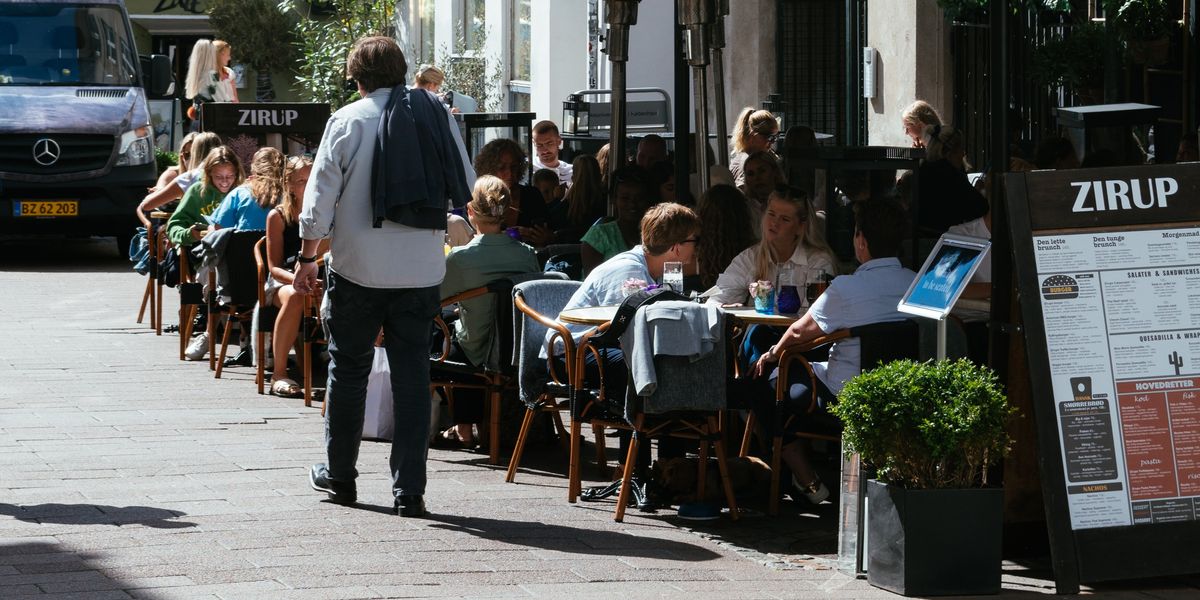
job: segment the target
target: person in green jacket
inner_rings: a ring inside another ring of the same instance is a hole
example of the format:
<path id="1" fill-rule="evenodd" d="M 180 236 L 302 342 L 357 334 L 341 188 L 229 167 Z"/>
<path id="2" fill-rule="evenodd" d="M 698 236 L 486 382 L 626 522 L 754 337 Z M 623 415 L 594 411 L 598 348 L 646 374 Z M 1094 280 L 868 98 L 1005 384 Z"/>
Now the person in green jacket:
<path id="1" fill-rule="evenodd" d="M 451 249 L 446 260 L 446 273 L 440 288 L 441 297 L 445 299 L 465 291 L 484 286 L 490 282 L 508 276 L 540 271 L 535 250 L 505 234 L 502 220 L 511 202 L 511 192 L 501 179 L 490 175 L 480 175 L 475 184 L 471 200 L 467 205 L 467 217 L 477 233 L 469 244 Z M 492 347 L 495 322 L 495 299 L 489 295 L 462 301 L 449 360 L 480 366 L 487 364 Z M 475 445 L 472 425 L 483 420 L 483 396 L 477 389 L 460 389 L 456 390 L 452 417 L 456 425 L 444 431 L 438 441 L 469 448 Z M 433 366 L 434 378 L 437 379 L 437 367 Z"/>
<path id="2" fill-rule="evenodd" d="M 210 151 L 201 166 L 202 174 L 201 179 L 186 190 L 180 203 L 167 222 L 167 235 L 171 243 L 184 247 L 191 247 L 208 232 L 209 224 L 205 217 L 214 211 L 228 192 L 241 183 L 244 177 L 242 168 L 238 156 L 225 146 L 218 146 Z"/>

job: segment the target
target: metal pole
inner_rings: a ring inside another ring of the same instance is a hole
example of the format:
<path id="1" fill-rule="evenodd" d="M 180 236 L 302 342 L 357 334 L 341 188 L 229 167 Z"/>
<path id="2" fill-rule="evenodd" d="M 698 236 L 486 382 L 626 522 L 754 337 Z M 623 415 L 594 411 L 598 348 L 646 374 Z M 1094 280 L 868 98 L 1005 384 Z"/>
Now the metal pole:
<path id="1" fill-rule="evenodd" d="M 686 59 L 692 68 L 693 91 L 696 99 L 696 164 L 699 177 L 701 195 L 709 186 L 709 167 L 707 158 L 708 140 L 707 105 L 707 80 L 706 69 L 709 63 L 709 30 L 712 20 L 712 0 L 678 0 L 679 17 L 684 29 L 684 47 Z"/>
<path id="2" fill-rule="evenodd" d="M 607 50 L 612 69 L 612 92 L 611 101 L 612 111 L 608 168 L 609 172 L 608 180 L 611 192 L 614 181 L 613 175 L 616 169 L 624 165 L 626 154 L 626 63 L 628 62 L 629 36 L 630 27 L 636 24 L 638 0 L 607 0 L 606 5 L 606 21 L 608 25 Z M 609 199 L 608 214 L 612 217 L 614 210 L 610 192 Z"/>
<path id="3" fill-rule="evenodd" d="M 936 342 L 936 358 L 938 361 L 942 361 L 946 359 L 947 334 L 947 326 L 946 317 L 937 319 Z"/>
<path id="4" fill-rule="evenodd" d="M 688 183 L 690 175 L 689 159 L 691 155 L 690 132 L 690 107 L 688 66 L 685 59 L 683 44 L 683 29 L 679 18 L 680 12 L 677 4 L 674 23 L 674 93 L 673 97 L 674 107 L 674 149 L 676 194 L 677 200 L 684 204 L 693 204 L 699 199 L 692 199 Z"/>
<path id="5" fill-rule="evenodd" d="M 717 163 L 723 166 L 728 166 L 729 160 L 727 110 L 725 98 L 725 87 L 723 57 L 723 50 L 726 44 L 725 39 L 725 19 L 730 11 L 729 0 L 714 0 L 715 8 L 715 22 L 711 29 L 711 46 L 713 75 L 714 105 L 714 119 L 716 128 L 717 148 Z"/>

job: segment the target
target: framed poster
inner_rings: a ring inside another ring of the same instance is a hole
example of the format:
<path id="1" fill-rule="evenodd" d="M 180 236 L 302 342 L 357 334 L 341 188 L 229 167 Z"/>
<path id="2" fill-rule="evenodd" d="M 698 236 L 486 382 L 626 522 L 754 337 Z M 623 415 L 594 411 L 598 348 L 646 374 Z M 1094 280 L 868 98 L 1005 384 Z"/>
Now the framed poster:
<path id="1" fill-rule="evenodd" d="M 989 251 L 991 244 L 990 240 L 969 236 L 946 233 L 937 242 L 897 307 L 898 311 L 934 319 L 942 319 L 949 313 Z"/>
<path id="2" fill-rule="evenodd" d="M 1200 572 L 1200 555 L 1194 548 L 1200 537 L 1200 209 L 1200 166 L 1174 165 L 1018 173 L 1005 176 L 1034 407 L 1038 431 L 1039 461 L 1056 581 L 1060 593 L 1077 593 L 1080 581 L 1097 581 Z"/>

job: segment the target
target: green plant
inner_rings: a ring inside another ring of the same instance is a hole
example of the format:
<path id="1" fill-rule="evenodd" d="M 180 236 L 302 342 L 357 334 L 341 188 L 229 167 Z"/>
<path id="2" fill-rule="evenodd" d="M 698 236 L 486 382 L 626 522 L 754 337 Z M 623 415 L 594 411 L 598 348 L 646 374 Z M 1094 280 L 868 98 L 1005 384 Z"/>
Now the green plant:
<path id="1" fill-rule="evenodd" d="M 1034 50 L 1031 57 L 1030 75 L 1033 80 L 1052 86 L 1065 86 L 1077 92 L 1102 88 L 1104 78 L 1105 48 L 1112 41 L 1102 25 L 1097 23 L 1086 23 L 1072 27 L 1064 38 L 1050 41 Z"/>
<path id="2" fill-rule="evenodd" d="M 454 54 L 444 45 L 440 46 L 436 63 L 445 73 L 446 79 L 441 88 L 466 95 L 476 99 L 482 111 L 498 111 L 501 103 L 500 93 L 503 70 L 499 60 L 488 60 L 485 50 L 487 46 L 487 28 L 480 28 L 474 31 L 469 48 L 460 27 L 457 33 L 457 47 L 466 49 L 460 54 Z M 488 66 L 490 61 L 493 66 L 489 74 Z"/>
<path id="3" fill-rule="evenodd" d="M 307 10 L 308 2 L 301 0 L 283 0 L 278 5 L 280 12 L 296 15 L 296 44 L 299 49 L 297 80 L 302 95 L 307 101 L 328 103 L 334 111 L 348 103 L 356 92 L 346 86 L 345 61 L 354 42 L 359 38 L 371 35 L 395 36 L 395 2 L 388 0 L 331 0 L 322 7 L 331 13 L 329 17 L 315 18 Z"/>
<path id="4" fill-rule="evenodd" d="M 943 10 L 946 17 L 951 20 L 969 20 L 978 19 L 986 16 L 990 0 L 938 0 L 938 4 Z M 1070 0 L 1009 0 L 1009 9 L 1013 14 L 1017 14 L 1022 10 L 1032 10 L 1048 12 L 1070 12 L 1071 8 Z"/>
<path id="5" fill-rule="evenodd" d="M 161 175 L 167 168 L 178 165 L 178 157 L 177 153 L 155 147 L 155 154 L 157 174 Z"/>
<path id="6" fill-rule="evenodd" d="M 1119 38 L 1126 42 L 1156 40 L 1168 35 L 1173 23 L 1165 0 L 1106 0 L 1105 7 L 1107 18 L 1111 20 L 1112 26 Z"/>
<path id="7" fill-rule="evenodd" d="M 1010 407 L 995 374 L 989 369 L 964 359 L 955 361 L 919 362 L 908 360 L 896 361 L 865 372 L 847 382 L 831 411 L 844 422 L 843 441 L 847 448 L 860 454 L 863 460 L 875 466 L 882 481 L 909 488 L 963 488 L 986 484 L 984 470 L 1008 452 L 1011 440 L 1006 431 L 1006 424 L 1015 411 Z"/>
<path id="8" fill-rule="evenodd" d="M 259 101 L 268 101 L 274 98 L 274 93 L 270 86 L 270 74 L 272 70 L 289 68 L 295 60 L 295 37 L 293 23 L 273 0 L 209 0 L 208 16 L 219 38 L 229 42 L 235 55 L 261 75 L 256 96 Z"/>

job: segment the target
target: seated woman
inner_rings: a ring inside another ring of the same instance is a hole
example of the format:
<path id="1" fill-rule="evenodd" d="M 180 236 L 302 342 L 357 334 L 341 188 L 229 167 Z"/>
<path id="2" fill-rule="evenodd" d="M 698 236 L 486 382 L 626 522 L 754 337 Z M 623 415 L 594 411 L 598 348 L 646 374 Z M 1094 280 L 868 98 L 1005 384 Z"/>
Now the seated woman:
<path id="1" fill-rule="evenodd" d="M 452 249 L 446 259 L 446 273 L 440 289 L 442 298 L 448 298 L 464 291 L 483 286 L 502 277 L 539 271 L 536 254 L 532 248 L 505 235 L 502 223 L 511 202 L 511 192 L 499 178 L 488 175 L 479 175 L 466 211 L 468 218 L 478 235 L 467 245 Z M 462 301 L 448 359 L 477 366 L 487 365 L 494 334 L 495 298 L 481 297 Z M 475 443 L 472 425 L 483 420 L 483 398 L 479 390 L 456 389 L 452 417 L 456 425 L 440 434 L 443 440 L 457 442 L 464 447 L 473 447 Z"/>
<path id="2" fill-rule="evenodd" d="M 286 160 L 284 178 L 286 182 L 285 199 L 270 210 L 266 219 L 266 260 L 269 271 L 269 278 L 266 284 L 266 301 L 279 308 L 272 332 L 272 346 L 273 366 L 269 388 L 272 395 L 289 398 L 297 398 L 303 395 L 301 387 L 289 374 L 287 357 L 291 348 L 296 345 L 302 314 L 302 299 L 292 284 L 295 257 L 299 254 L 301 246 L 298 218 L 301 209 L 304 190 L 311 172 L 313 162 L 311 158 L 293 156 Z M 317 255 L 323 255 L 328 242 L 322 241 L 322 247 L 318 249 Z"/>
<path id="3" fill-rule="evenodd" d="M 784 183 L 783 171 L 778 161 L 773 154 L 767 151 L 758 151 L 746 158 L 743 167 L 744 182 L 737 186 L 745 194 L 756 229 L 754 234 L 760 238 L 763 234 L 758 228 L 769 199 L 770 194 L 777 188 Z"/>
<path id="4" fill-rule="evenodd" d="M 578 242 L 595 221 L 605 216 L 607 211 L 605 200 L 606 195 L 604 190 L 598 161 L 592 155 L 582 154 L 575 158 L 572 164 L 573 182 L 561 202 L 551 208 L 549 222 L 554 234 L 553 238 L 555 243 L 569 244 Z"/>
<path id="5" fill-rule="evenodd" d="M 736 121 L 731 135 L 733 143 L 733 153 L 729 164 L 729 168 L 734 177 L 735 183 L 739 188 L 745 182 L 744 163 L 750 155 L 763 151 L 770 152 L 779 132 L 779 124 L 772 112 L 765 110 L 756 110 L 748 106 L 742 110 Z"/>
<path id="6" fill-rule="evenodd" d="M 521 146 L 511 139 L 500 138 L 488 142 L 475 158 L 474 167 L 477 176 L 490 175 L 497 177 L 507 186 L 511 193 L 511 202 L 503 221 L 503 228 L 517 227 L 522 240 L 536 247 L 541 247 L 548 243 L 551 233 L 547 225 L 548 218 L 546 205 L 540 192 L 534 187 L 519 183 L 525 175 L 527 167 L 527 157 Z"/>
<path id="7" fill-rule="evenodd" d="M 714 289 L 710 290 L 708 302 L 724 305 L 740 305 L 747 301 L 749 294 L 748 287 L 751 282 L 762 280 L 776 282 L 782 265 L 786 263 L 792 265 L 795 282 L 806 282 L 810 273 L 819 269 L 832 275 L 836 270 L 833 254 L 818 232 L 814 209 L 804 193 L 796 187 L 780 186 L 772 192 L 761 222 L 763 237 L 757 244 L 740 252 L 717 277 Z"/>
<path id="8" fill-rule="evenodd" d="M 175 180 L 176 177 L 188 169 L 191 161 L 191 151 L 193 139 L 199 134 L 192 132 L 183 137 L 178 154 L 177 164 L 168 167 L 161 173 L 153 189 L 147 191 L 153 192 L 161 189 Z"/>
<path id="9" fill-rule="evenodd" d="M 734 187 L 725 184 L 711 187 L 700 200 L 697 212 L 701 222 L 700 240 L 697 245 L 697 258 L 700 289 L 705 290 L 715 285 L 719 276 L 739 254 L 756 243 L 752 221 L 744 195 Z"/>
<path id="10" fill-rule="evenodd" d="M 637 245 L 640 241 L 640 224 L 654 197 L 649 188 L 648 175 L 644 169 L 634 166 L 619 168 L 614 174 L 615 186 L 615 205 L 616 219 L 595 224 L 582 236 L 581 254 L 585 276 L 600 264 Z"/>
<path id="11" fill-rule="evenodd" d="M 228 192 L 241 183 L 243 179 L 243 172 L 238 156 L 225 146 L 217 146 L 205 157 L 200 167 L 201 177 L 197 184 L 189 187 L 180 203 L 167 222 L 167 237 L 173 244 L 184 247 L 190 247 L 199 241 L 209 231 L 209 223 L 205 217 L 212 214 Z"/>
<path id="12" fill-rule="evenodd" d="M 284 177 L 285 157 L 278 149 L 271 147 L 264 147 L 257 150 L 252 159 L 249 176 L 243 185 L 236 188 L 226 196 L 211 217 L 213 229 L 232 228 L 239 230 L 265 230 L 268 212 L 284 199 L 286 181 Z"/>
<path id="13" fill-rule="evenodd" d="M 872 199 L 856 205 L 855 255 L 861 266 L 851 275 L 837 277 L 801 318 L 790 326 L 779 341 L 760 357 L 751 370 L 751 374 L 758 383 L 768 383 L 771 391 L 763 389 L 754 394 L 754 414 L 766 439 L 774 437 L 784 425 L 777 420 L 774 388 L 779 385 L 776 364 L 780 354 L 785 348 L 806 343 L 837 330 L 874 323 L 903 320 L 907 316 L 897 310 L 897 304 L 916 274 L 901 265 L 898 256 L 903 238 L 905 213 L 898 203 L 889 199 Z M 803 368 L 790 368 L 782 409 L 783 416 L 804 416 L 808 410 L 814 389 L 819 404 L 822 408 L 835 401 L 845 382 L 860 372 L 860 342 L 854 337 L 831 345 L 828 362 L 811 362 L 815 379 Z M 803 496 L 816 505 L 830 494 L 810 465 L 801 442 L 786 439 L 781 458 L 791 471 L 795 495 Z"/>
<path id="14" fill-rule="evenodd" d="M 931 126 L 941 126 L 943 122 L 940 115 L 934 107 L 924 100 L 917 100 L 907 107 L 902 114 L 902 124 L 905 135 L 909 137 L 914 148 L 923 148 L 926 144 L 923 135 L 925 128 Z"/>
<path id="15" fill-rule="evenodd" d="M 190 161 L 186 163 L 186 169 L 167 185 L 158 187 L 154 192 L 146 196 L 136 209 L 136 214 L 145 226 L 149 226 L 149 221 L 146 214 L 168 203 L 181 198 L 191 185 L 201 177 L 201 165 L 211 150 L 222 145 L 221 139 L 213 132 L 195 133 L 190 150 Z"/>
<path id="16" fill-rule="evenodd" d="M 919 184 L 917 188 L 917 212 L 918 224 L 925 233 L 935 237 L 947 231 L 949 227 L 981 217 L 988 212 L 988 203 L 984 196 L 968 181 L 965 158 L 965 141 L 961 132 L 950 126 L 933 125 L 926 128 L 923 137 L 927 152 L 927 158 L 919 168 Z"/>

